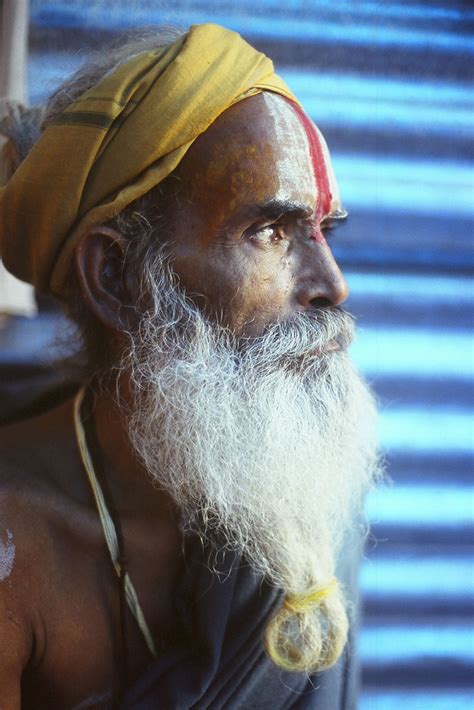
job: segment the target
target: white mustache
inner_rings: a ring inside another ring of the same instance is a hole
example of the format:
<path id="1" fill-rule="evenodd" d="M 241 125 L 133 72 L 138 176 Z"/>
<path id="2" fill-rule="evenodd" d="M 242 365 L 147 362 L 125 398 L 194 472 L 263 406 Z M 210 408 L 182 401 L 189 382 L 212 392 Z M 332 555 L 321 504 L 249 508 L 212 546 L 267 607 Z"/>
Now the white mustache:
<path id="1" fill-rule="evenodd" d="M 309 312 L 299 312 L 284 321 L 269 326 L 261 336 L 243 341 L 240 349 L 244 359 L 249 358 L 256 363 L 263 358 L 268 358 L 268 354 L 272 353 L 275 360 L 300 360 L 337 349 L 346 351 L 354 337 L 355 327 L 353 317 L 342 309 L 330 307 Z"/>

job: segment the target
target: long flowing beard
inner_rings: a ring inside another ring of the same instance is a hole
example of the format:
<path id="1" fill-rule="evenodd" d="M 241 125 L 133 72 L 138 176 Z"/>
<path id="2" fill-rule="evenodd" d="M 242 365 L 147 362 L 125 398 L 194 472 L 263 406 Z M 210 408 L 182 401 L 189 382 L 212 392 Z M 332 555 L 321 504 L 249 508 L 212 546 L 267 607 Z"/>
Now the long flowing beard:
<path id="1" fill-rule="evenodd" d="M 130 439 L 136 451 L 155 483 L 169 492 L 179 508 L 186 527 L 210 537 L 217 532 L 220 541 L 244 555 L 248 563 L 294 599 L 302 599 L 308 591 L 326 585 L 333 576 L 340 542 L 376 472 L 373 399 L 351 364 L 346 349 L 353 336 L 352 318 L 338 309 L 322 309 L 311 314 L 299 313 L 287 321 L 271 326 L 260 338 L 239 340 L 227 330 L 209 320 L 185 298 L 162 262 L 159 271 L 154 265 L 147 285 L 155 305 L 141 321 L 140 332 L 133 335 L 123 366 L 131 373 L 135 402 L 128 415 Z M 283 614 L 266 638 L 271 654 L 281 666 L 307 670 L 327 666 L 335 660 L 343 646 L 347 625 L 340 589 L 331 598 L 304 611 Z"/>

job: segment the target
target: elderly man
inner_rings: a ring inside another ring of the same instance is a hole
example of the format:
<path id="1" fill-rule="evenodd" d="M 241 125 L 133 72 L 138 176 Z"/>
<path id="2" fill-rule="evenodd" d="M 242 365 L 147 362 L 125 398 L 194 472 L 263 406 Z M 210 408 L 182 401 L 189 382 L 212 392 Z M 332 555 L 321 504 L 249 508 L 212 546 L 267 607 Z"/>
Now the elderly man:
<path id="1" fill-rule="evenodd" d="M 201 25 L 180 36 L 156 35 L 96 59 L 51 97 L 36 144 L 0 194 L 2 257 L 11 272 L 57 298 L 79 325 L 84 341 L 83 386 L 73 400 L 36 418 L 4 428 L 1 434 L 0 563 L 0 703 L 2 710 L 21 708 L 353 708 L 351 649 L 346 646 L 350 594 L 335 572 L 342 541 L 356 524 L 361 498 L 375 475 L 373 402 L 346 355 L 353 332 L 352 319 L 339 308 L 348 291 L 323 234 L 333 221 L 345 217 L 324 139 L 266 58 L 233 33 L 214 25 Z M 345 556 L 357 555 L 355 543 Z"/>

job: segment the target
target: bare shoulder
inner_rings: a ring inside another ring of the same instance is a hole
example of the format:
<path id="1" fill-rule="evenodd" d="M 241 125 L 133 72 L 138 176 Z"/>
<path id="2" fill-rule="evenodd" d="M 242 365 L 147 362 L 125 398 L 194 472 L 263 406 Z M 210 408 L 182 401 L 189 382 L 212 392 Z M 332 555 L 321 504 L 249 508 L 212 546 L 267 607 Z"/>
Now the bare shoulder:
<path id="1" fill-rule="evenodd" d="M 48 503 L 53 495 L 53 479 L 48 468 L 54 469 L 53 458 L 48 466 L 47 450 L 49 446 L 47 431 L 47 417 L 44 416 L 0 428 L 0 539 L 3 553 L 3 568 L 0 562 L 0 582 L 8 581 L 7 587 L 12 587 L 16 580 L 23 583 L 25 579 L 18 579 L 19 573 L 28 574 L 30 567 L 21 564 L 22 560 L 27 558 L 37 551 L 38 538 L 46 524 L 46 514 Z"/>
<path id="2" fill-rule="evenodd" d="M 37 547 L 36 535 L 46 523 L 48 507 L 58 492 L 58 484 L 55 478 L 55 471 L 58 467 L 58 458 L 61 459 L 61 438 L 64 438 L 60 430 L 57 431 L 57 447 L 55 447 L 56 433 L 54 423 L 57 418 L 52 412 L 48 414 L 0 428 L 0 539 L 7 537 L 9 549 L 12 549 L 13 537 L 24 545 Z"/>
<path id="3" fill-rule="evenodd" d="M 75 461 L 74 446 L 69 413 L 70 406 L 66 405 L 38 417 L 0 428 L 0 597 L 11 609 L 15 608 L 25 618 L 34 614 L 31 588 L 38 590 L 48 554 L 54 540 L 54 529 L 60 520 L 67 517 L 68 509 L 74 499 L 74 492 L 68 490 L 67 480 Z"/>
<path id="4" fill-rule="evenodd" d="M 38 416 L 6 426 L 0 427 L 0 495 L 4 494 L 36 497 L 38 500 L 45 496 L 49 497 L 62 494 L 65 498 L 74 497 L 74 474 L 77 467 L 77 448 L 73 426 L 72 402 L 70 401 L 58 407 Z"/>
<path id="5" fill-rule="evenodd" d="M 22 674 L 27 667 L 39 662 L 42 651 L 49 586 L 57 563 L 57 541 L 67 535 L 64 530 L 71 517 L 71 510 L 77 507 L 77 496 L 70 482 L 75 480 L 75 456 L 70 405 L 66 405 L 35 418 L 0 428 L 0 685 L 3 695 L 2 700 L 8 710 L 20 707 L 20 689 Z"/>
<path id="6" fill-rule="evenodd" d="M 35 453 L 22 438 L 23 424 L 0 429 L 0 684 L 6 709 L 20 708 L 21 677 L 33 654 L 35 633 L 34 604 L 29 592 L 33 587 L 39 561 L 37 555 L 38 535 L 41 531 L 34 504 L 38 492 L 34 483 Z"/>
<path id="7" fill-rule="evenodd" d="M 28 529 L 27 516 L 22 511 L 21 496 L 7 485 L 1 485 L 0 490 L 0 686 L 13 683 L 15 678 L 19 678 L 23 669 L 29 661 L 33 647 L 33 627 L 32 608 L 26 592 L 34 575 L 34 568 L 29 564 L 35 558 L 31 543 L 33 537 Z"/>
<path id="8" fill-rule="evenodd" d="M 78 459 L 73 431 L 71 405 L 67 404 L 37 417 L 0 428 L 0 540 L 11 558 L 15 549 L 14 569 L 24 577 L 37 572 L 62 520 L 67 520 L 70 512 L 85 495 L 82 478 L 77 474 Z M 9 561 L 8 569 L 14 564 Z"/>
<path id="9" fill-rule="evenodd" d="M 61 461 L 65 458 L 64 449 L 66 428 L 56 409 L 43 415 L 0 428 L 0 534 L 8 527 L 9 531 L 14 525 L 17 535 L 26 534 L 29 540 L 34 544 L 33 534 L 44 520 L 51 503 L 59 492 L 60 484 L 57 478 L 57 472 L 61 467 Z"/>

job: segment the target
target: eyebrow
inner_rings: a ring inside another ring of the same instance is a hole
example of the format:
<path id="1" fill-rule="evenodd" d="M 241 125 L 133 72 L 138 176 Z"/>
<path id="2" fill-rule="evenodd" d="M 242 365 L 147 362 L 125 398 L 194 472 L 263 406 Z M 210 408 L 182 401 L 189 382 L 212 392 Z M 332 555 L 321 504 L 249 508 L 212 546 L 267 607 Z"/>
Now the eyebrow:
<path id="1" fill-rule="evenodd" d="M 273 199 L 267 202 L 251 204 L 245 207 L 245 213 L 252 217 L 271 220 L 277 219 L 285 215 L 293 215 L 297 217 L 304 217 L 313 215 L 313 208 L 309 205 L 303 202 L 288 200 Z"/>
<path id="2" fill-rule="evenodd" d="M 246 215 L 258 219 L 275 220 L 286 215 L 291 215 L 297 217 L 310 217 L 313 213 L 312 207 L 308 204 L 300 201 L 273 199 L 265 203 L 257 203 L 250 205 L 245 208 Z M 334 210 L 324 217 L 322 221 L 335 221 L 340 222 L 346 220 L 348 216 L 348 211 L 344 207 Z"/>
<path id="3" fill-rule="evenodd" d="M 340 221 L 345 220 L 348 218 L 349 214 L 347 210 L 343 207 L 340 208 L 335 210 L 334 210 L 327 215 L 323 220 L 324 221 L 329 220 L 335 220 Z"/>

